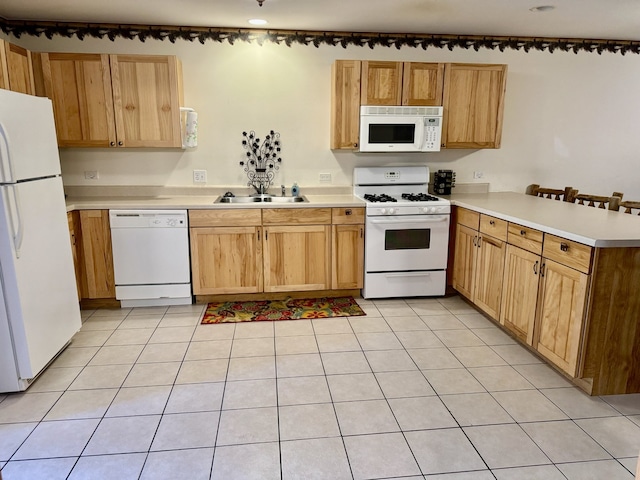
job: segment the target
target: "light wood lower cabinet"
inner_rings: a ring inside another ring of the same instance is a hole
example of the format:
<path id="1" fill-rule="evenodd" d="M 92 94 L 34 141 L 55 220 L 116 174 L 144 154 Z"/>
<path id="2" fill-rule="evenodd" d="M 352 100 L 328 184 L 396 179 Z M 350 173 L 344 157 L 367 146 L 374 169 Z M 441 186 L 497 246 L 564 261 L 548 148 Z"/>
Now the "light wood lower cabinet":
<path id="1" fill-rule="evenodd" d="M 80 258 L 79 262 L 81 271 L 81 297 L 85 299 L 115 299 L 115 286 L 109 214 L 108 210 L 81 210 L 79 214 L 81 236 L 79 254 Z"/>
<path id="2" fill-rule="evenodd" d="M 262 255 L 261 226 L 247 226 L 245 227 L 225 227 L 191 228 L 190 232 L 193 290 L 196 295 L 210 294 L 255 293 L 262 291 Z"/>
<path id="3" fill-rule="evenodd" d="M 539 276 L 541 265 L 541 256 L 512 245 L 507 245 L 506 249 L 500 322 L 523 342 L 533 346 L 534 325 L 538 293 Z"/>
<path id="4" fill-rule="evenodd" d="M 542 277 L 540 295 L 538 304 L 539 308 L 535 329 L 534 346 L 537 351 L 571 376 L 576 376 L 579 357 L 579 352 L 587 293 L 588 275 L 548 259 L 544 259 L 542 266 Z"/>
<path id="5" fill-rule="evenodd" d="M 363 287 L 364 255 L 364 225 L 333 225 L 332 238 L 332 289 L 359 289 Z"/>
<path id="6" fill-rule="evenodd" d="M 500 228 L 504 227 L 506 239 L 506 222 L 503 226 L 488 216 L 466 211 L 459 215 L 456 231 L 456 244 L 454 260 L 453 287 L 493 318 L 498 320 L 500 313 L 504 262 L 506 242 L 485 233 L 483 231 L 498 229 L 496 234 L 500 235 Z"/>
<path id="7" fill-rule="evenodd" d="M 78 297 L 79 300 L 82 294 L 81 289 L 81 269 L 80 260 L 78 252 L 78 234 L 76 233 L 76 229 L 79 223 L 79 212 L 68 212 L 67 215 L 73 261 L 74 263 L 74 268 Z"/>
<path id="8" fill-rule="evenodd" d="M 267 292 L 271 293 L 284 292 L 360 288 L 363 280 L 364 218 L 364 209 L 315 208 L 291 209 L 266 208 L 262 209 L 239 209 L 195 210 L 189 211 L 193 291 L 195 295 L 236 294 Z"/>
<path id="9" fill-rule="evenodd" d="M 279 292 L 329 289 L 331 284 L 330 272 L 331 238 L 331 227 L 327 225 L 296 225 L 292 226 L 264 226 L 264 292 Z"/>

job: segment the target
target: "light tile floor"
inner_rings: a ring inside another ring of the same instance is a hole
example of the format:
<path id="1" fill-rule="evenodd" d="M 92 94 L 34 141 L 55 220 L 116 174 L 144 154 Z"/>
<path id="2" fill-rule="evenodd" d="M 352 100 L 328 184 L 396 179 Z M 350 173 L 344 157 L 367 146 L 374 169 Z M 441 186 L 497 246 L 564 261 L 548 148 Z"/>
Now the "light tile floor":
<path id="1" fill-rule="evenodd" d="M 443 299 L 402 299 L 360 302 L 368 316 L 362 317 L 214 325 L 198 325 L 204 306 L 83 311 L 85 322 L 71 345 L 25 393 L 0 395 L 0 463 L 4 480 L 63 479 L 251 479 L 436 479 L 465 480 L 587 479 L 630 480 L 640 446 L 640 395 L 587 397 L 458 297 Z"/>

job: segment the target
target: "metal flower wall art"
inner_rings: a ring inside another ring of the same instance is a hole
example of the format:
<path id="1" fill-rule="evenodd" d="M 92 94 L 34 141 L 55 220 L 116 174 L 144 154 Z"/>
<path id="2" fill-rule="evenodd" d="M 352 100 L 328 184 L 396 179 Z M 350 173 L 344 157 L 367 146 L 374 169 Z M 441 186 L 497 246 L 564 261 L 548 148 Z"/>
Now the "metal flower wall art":
<path id="1" fill-rule="evenodd" d="M 245 159 L 240 161 L 240 165 L 246 173 L 248 178 L 247 186 L 252 186 L 258 194 L 264 195 L 273 182 L 275 176 L 275 172 L 278 171 L 282 160 L 280 156 L 281 149 L 280 134 L 272 130 L 262 140 L 256 136 L 255 131 L 243 132 L 243 137 L 242 144 L 244 149 L 247 150 Z"/>

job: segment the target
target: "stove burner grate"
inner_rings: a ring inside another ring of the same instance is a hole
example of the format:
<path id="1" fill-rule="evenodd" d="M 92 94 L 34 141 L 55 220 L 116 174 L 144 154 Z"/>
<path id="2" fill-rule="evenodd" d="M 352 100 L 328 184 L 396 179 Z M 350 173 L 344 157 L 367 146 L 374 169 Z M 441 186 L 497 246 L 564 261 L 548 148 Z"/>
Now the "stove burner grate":
<path id="1" fill-rule="evenodd" d="M 385 194 L 364 194 L 364 199 L 370 202 L 397 202 L 397 199 Z"/>
<path id="2" fill-rule="evenodd" d="M 404 193 L 400 196 L 404 199 L 410 201 L 437 201 L 440 200 L 436 197 L 423 193 Z"/>

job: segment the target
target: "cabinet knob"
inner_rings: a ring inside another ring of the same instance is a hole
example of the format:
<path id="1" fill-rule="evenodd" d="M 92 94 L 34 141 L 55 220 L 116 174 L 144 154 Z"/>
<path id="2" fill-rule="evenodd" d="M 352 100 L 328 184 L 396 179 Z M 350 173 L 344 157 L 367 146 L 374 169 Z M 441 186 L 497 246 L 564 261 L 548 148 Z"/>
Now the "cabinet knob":
<path id="1" fill-rule="evenodd" d="M 520 233 L 521 236 L 525 236 L 526 235 L 526 231 L 525 230 L 521 230 Z"/>
<path id="2" fill-rule="evenodd" d="M 353 213 L 351 209 L 346 209 L 345 211 L 345 215 L 348 216 L 352 215 L 352 213 Z"/>
<path id="3" fill-rule="evenodd" d="M 560 250 L 564 252 L 567 252 L 569 248 L 569 245 L 563 242 L 560 245 Z"/>
<path id="4" fill-rule="evenodd" d="M 111 141 L 113 142 L 110 142 L 110 146 L 112 146 L 112 147 L 116 145 L 115 142 Z"/>
<path id="5" fill-rule="evenodd" d="M 489 223 L 489 224 L 493 226 L 495 225 L 495 221 L 494 220 L 490 220 Z"/>
<path id="6" fill-rule="evenodd" d="M 358 143 L 354 143 L 353 145 L 355 149 L 356 148 L 358 147 Z"/>
<path id="7" fill-rule="evenodd" d="M 119 146 L 123 146 L 123 142 L 121 141 L 119 141 L 118 144 Z"/>

